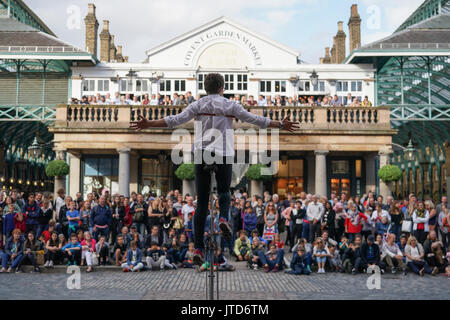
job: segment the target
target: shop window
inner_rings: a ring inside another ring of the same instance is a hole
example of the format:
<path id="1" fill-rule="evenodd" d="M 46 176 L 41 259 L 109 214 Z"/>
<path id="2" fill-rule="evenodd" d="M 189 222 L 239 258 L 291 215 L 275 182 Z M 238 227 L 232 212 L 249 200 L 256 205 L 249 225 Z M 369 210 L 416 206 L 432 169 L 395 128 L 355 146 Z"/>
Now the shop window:
<path id="1" fill-rule="evenodd" d="M 84 157 L 83 176 L 83 194 L 86 199 L 88 193 L 96 192 L 100 195 L 104 189 L 109 190 L 110 194 L 118 192 L 118 157 Z"/>
<path id="2" fill-rule="evenodd" d="M 292 159 L 288 160 L 284 163 L 281 161 L 278 162 L 279 166 L 278 172 L 276 176 L 277 180 L 275 192 L 283 199 L 287 197 L 287 193 L 291 192 L 295 197 L 299 197 L 300 193 L 304 191 L 304 159 Z"/>

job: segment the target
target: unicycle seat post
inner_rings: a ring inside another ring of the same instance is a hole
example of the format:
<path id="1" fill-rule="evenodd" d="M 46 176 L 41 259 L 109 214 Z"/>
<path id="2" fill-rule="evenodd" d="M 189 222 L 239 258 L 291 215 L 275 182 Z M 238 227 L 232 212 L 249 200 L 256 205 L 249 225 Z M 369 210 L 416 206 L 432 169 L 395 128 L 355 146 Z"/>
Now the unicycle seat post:
<path id="1" fill-rule="evenodd" d="M 207 299 L 214 300 L 214 277 L 217 277 L 216 295 L 216 299 L 219 299 L 218 274 L 214 276 L 214 259 L 216 251 L 218 247 L 215 239 L 214 232 L 214 223 L 216 218 L 215 209 L 215 204 L 213 194 L 213 184 L 215 175 L 218 171 L 218 167 L 216 163 L 204 165 L 203 170 L 211 175 L 210 186 L 210 228 L 209 233 L 206 237 L 206 251 L 209 257 L 209 263 L 210 271 L 207 275 L 206 282 L 206 289 Z"/>

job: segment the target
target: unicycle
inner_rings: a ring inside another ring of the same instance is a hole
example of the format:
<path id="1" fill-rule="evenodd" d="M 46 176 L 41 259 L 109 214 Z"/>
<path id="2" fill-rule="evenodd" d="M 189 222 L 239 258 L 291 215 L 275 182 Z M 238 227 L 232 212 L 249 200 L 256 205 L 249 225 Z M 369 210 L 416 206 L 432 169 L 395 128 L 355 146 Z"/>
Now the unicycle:
<path id="1" fill-rule="evenodd" d="M 211 165 L 205 165 L 203 169 L 211 174 L 210 189 L 210 229 L 209 233 L 206 237 L 205 242 L 205 265 L 209 264 L 210 270 L 206 272 L 206 300 L 219 300 L 219 277 L 218 268 L 214 272 L 214 259 L 216 255 L 219 245 L 215 239 L 214 232 L 214 223 L 216 219 L 216 214 L 214 209 L 215 205 L 213 195 L 213 184 L 218 167 L 215 163 Z M 216 295 L 214 295 L 214 283 L 216 279 Z"/>

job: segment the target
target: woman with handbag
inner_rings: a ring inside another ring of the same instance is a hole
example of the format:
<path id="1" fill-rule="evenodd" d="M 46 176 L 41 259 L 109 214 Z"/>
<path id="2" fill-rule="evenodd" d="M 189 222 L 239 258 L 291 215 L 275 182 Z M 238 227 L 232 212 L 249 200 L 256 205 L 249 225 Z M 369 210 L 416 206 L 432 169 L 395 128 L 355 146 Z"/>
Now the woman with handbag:
<path id="1" fill-rule="evenodd" d="M 419 202 L 417 208 L 414 212 L 412 216 L 413 222 L 414 223 L 413 228 L 414 234 L 417 239 L 420 243 L 424 243 L 424 242 L 427 238 L 427 236 L 429 232 L 429 223 L 428 225 L 430 213 L 429 212 L 425 207 L 423 202 Z"/>

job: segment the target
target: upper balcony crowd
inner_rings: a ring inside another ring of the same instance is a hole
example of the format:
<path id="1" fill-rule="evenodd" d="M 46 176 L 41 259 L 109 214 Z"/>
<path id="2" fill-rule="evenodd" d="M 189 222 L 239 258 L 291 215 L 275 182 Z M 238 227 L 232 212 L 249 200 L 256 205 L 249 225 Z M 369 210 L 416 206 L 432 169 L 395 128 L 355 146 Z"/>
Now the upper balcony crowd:
<path id="1" fill-rule="evenodd" d="M 319 106 L 328 107 L 344 106 L 349 107 L 372 107 L 372 104 L 366 95 L 362 101 L 357 97 L 355 97 L 348 93 L 347 97 L 343 99 L 337 95 L 333 96 L 324 95 L 324 97 L 304 96 L 285 97 L 280 95 L 270 96 L 272 95 L 259 95 L 257 101 L 253 95 L 241 95 L 237 94 L 228 98 L 237 102 L 244 106 L 267 106 L 272 107 L 295 106 L 315 107 Z M 193 102 L 200 99 L 200 94 L 195 99 L 190 91 L 183 94 L 174 93 L 172 97 L 168 95 L 152 94 L 151 97 L 148 93 L 142 96 L 116 93 L 112 98 L 110 94 L 102 95 L 99 92 L 97 95 L 83 96 L 81 100 L 74 98 L 71 99 L 71 104 L 93 105 L 133 105 L 166 106 L 183 106 L 188 105 Z"/>

